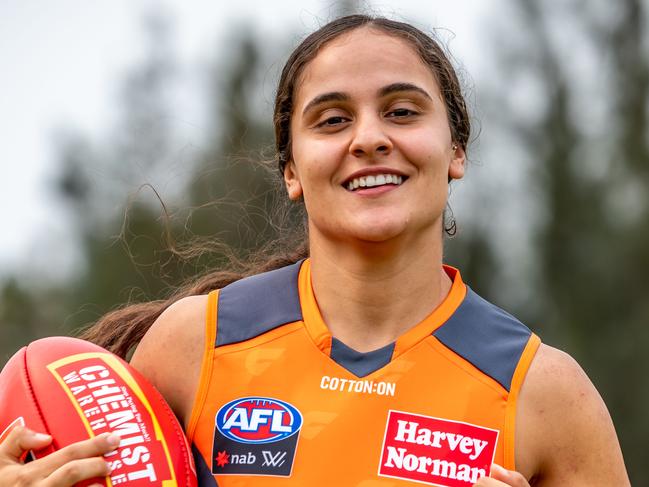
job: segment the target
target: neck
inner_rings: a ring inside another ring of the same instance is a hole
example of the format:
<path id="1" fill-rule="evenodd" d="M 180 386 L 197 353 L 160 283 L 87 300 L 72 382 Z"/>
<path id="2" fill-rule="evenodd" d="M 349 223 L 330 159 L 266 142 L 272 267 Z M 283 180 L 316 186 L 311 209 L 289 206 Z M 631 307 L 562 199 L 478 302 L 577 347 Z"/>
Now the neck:
<path id="1" fill-rule="evenodd" d="M 451 282 L 442 267 L 442 237 L 433 238 L 429 235 L 410 239 L 406 242 L 374 243 L 364 243 L 352 246 L 320 239 L 311 239 L 311 260 L 312 284 L 322 316 L 333 336 L 352 348 L 362 352 L 370 351 L 387 345 L 428 316 L 443 300 L 450 290 Z"/>

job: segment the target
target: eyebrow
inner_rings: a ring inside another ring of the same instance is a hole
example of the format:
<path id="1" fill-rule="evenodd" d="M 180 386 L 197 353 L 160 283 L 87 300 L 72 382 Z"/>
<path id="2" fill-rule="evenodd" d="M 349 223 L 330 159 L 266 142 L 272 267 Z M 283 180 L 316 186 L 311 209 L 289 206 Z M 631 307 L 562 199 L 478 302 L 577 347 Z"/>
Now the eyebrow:
<path id="1" fill-rule="evenodd" d="M 317 96 L 310 101 L 305 107 L 303 111 L 303 115 L 305 114 L 315 106 L 331 101 L 348 101 L 350 97 L 346 94 L 342 92 L 329 92 Z"/>
<path id="2" fill-rule="evenodd" d="M 378 96 L 383 97 L 398 92 L 416 92 L 426 97 L 427 99 L 432 100 L 431 96 L 423 89 L 418 86 L 411 83 L 401 82 L 393 83 L 382 88 L 378 92 Z M 332 101 L 347 101 L 350 99 L 349 95 L 342 92 L 328 92 L 317 96 L 310 101 L 305 107 L 303 111 L 303 115 L 317 105 Z"/>
<path id="3" fill-rule="evenodd" d="M 397 82 L 384 87 L 379 90 L 379 96 L 383 97 L 396 92 L 415 92 L 420 94 L 424 96 L 430 100 L 432 100 L 431 96 L 422 88 L 418 86 L 411 83 L 401 82 Z"/>

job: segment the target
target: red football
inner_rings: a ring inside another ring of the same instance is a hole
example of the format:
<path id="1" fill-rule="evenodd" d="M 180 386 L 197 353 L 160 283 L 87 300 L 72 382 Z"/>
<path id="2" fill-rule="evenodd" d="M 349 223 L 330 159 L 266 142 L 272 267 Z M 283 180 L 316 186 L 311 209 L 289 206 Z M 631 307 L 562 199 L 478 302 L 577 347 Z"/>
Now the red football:
<path id="1" fill-rule="evenodd" d="M 131 487 L 148 486 L 180 487 L 197 485 L 195 470 L 190 450 L 180 424 L 158 391 L 140 374 L 120 358 L 100 347 L 79 339 L 67 337 L 52 337 L 35 341 L 15 354 L 0 373 L 0 442 L 15 424 L 21 423 L 35 431 L 51 434 L 54 439 L 50 447 L 32 453 L 37 459 L 69 444 L 108 432 L 119 434 L 122 439 L 118 450 L 104 457 L 112 464 L 112 474 L 103 480 L 106 486 L 127 485 Z M 78 484 L 89 485 L 99 479 Z"/>

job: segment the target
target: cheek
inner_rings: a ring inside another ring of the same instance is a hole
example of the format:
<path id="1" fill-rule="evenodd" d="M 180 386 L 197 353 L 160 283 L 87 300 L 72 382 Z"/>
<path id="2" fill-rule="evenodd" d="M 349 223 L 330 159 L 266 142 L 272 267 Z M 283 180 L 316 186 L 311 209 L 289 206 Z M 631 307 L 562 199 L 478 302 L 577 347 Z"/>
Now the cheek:
<path id="1" fill-rule="evenodd" d="M 417 166 L 421 171 L 435 173 L 444 172 L 444 178 L 446 178 L 446 173 L 450 162 L 448 153 L 443 144 L 435 135 L 429 132 L 411 137 L 401 145 L 401 149 L 407 159 Z"/>
<path id="2" fill-rule="evenodd" d="M 441 160 L 449 154 L 452 143 L 451 131 L 446 118 L 440 114 L 436 114 L 426 121 L 426 123 L 417 129 L 409 132 L 403 142 L 409 151 L 415 154 L 419 154 L 420 158 L 427 160 L 431 158 Z"/>
<path id="3" fill-rule="evenodd" d="M 293 153 L 294 159 L 299 169 L 300 180 L 305 191 L 322 189 L 336 179 L 343 159 L 345 155 L 345 151 L 329 141 L 323 141 L 313 140 L 306 144 L 295 144 Z"/>
<path id="4" fill-rule="evenodd" d="M 312 161 L 308 169 L 303 169 L 301 176 L 301 182 L 304 200 L 307 207 L 327 205 L 325 202 L 330 198 L 330 174 L 322 169 L 325 166 L 317 161 Z"/>

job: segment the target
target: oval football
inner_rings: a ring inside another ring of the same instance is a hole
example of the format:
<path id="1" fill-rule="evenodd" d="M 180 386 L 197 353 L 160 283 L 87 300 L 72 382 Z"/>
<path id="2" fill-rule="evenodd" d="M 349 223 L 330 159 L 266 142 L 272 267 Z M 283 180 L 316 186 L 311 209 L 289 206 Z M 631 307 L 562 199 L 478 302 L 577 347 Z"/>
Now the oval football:
<path id="1" fill-rule="evenodd" d="M 188 444 L 178 421 L 158 391 L 140 374 L 122 359 L 98 346 L 79 339 L 68 337 L 50 337 L 33 342 L 18 352 L 7 364 L 0 375 L 0 432 L 7 432 L 14 424 L 21 423 L 35 430 L 51 434 L 54 440 L 50 448 L 32 453 L 39 458 L 65 446 L 107 432 L 118 433 L 122 439 L 117 450 L 105 456 L 113 468 L 111 475 L 102 480 L 105 485 L 192 487 L 197 485 L 194 465 Z M 78 485 L 93 483 L 88 481 Z"/>

